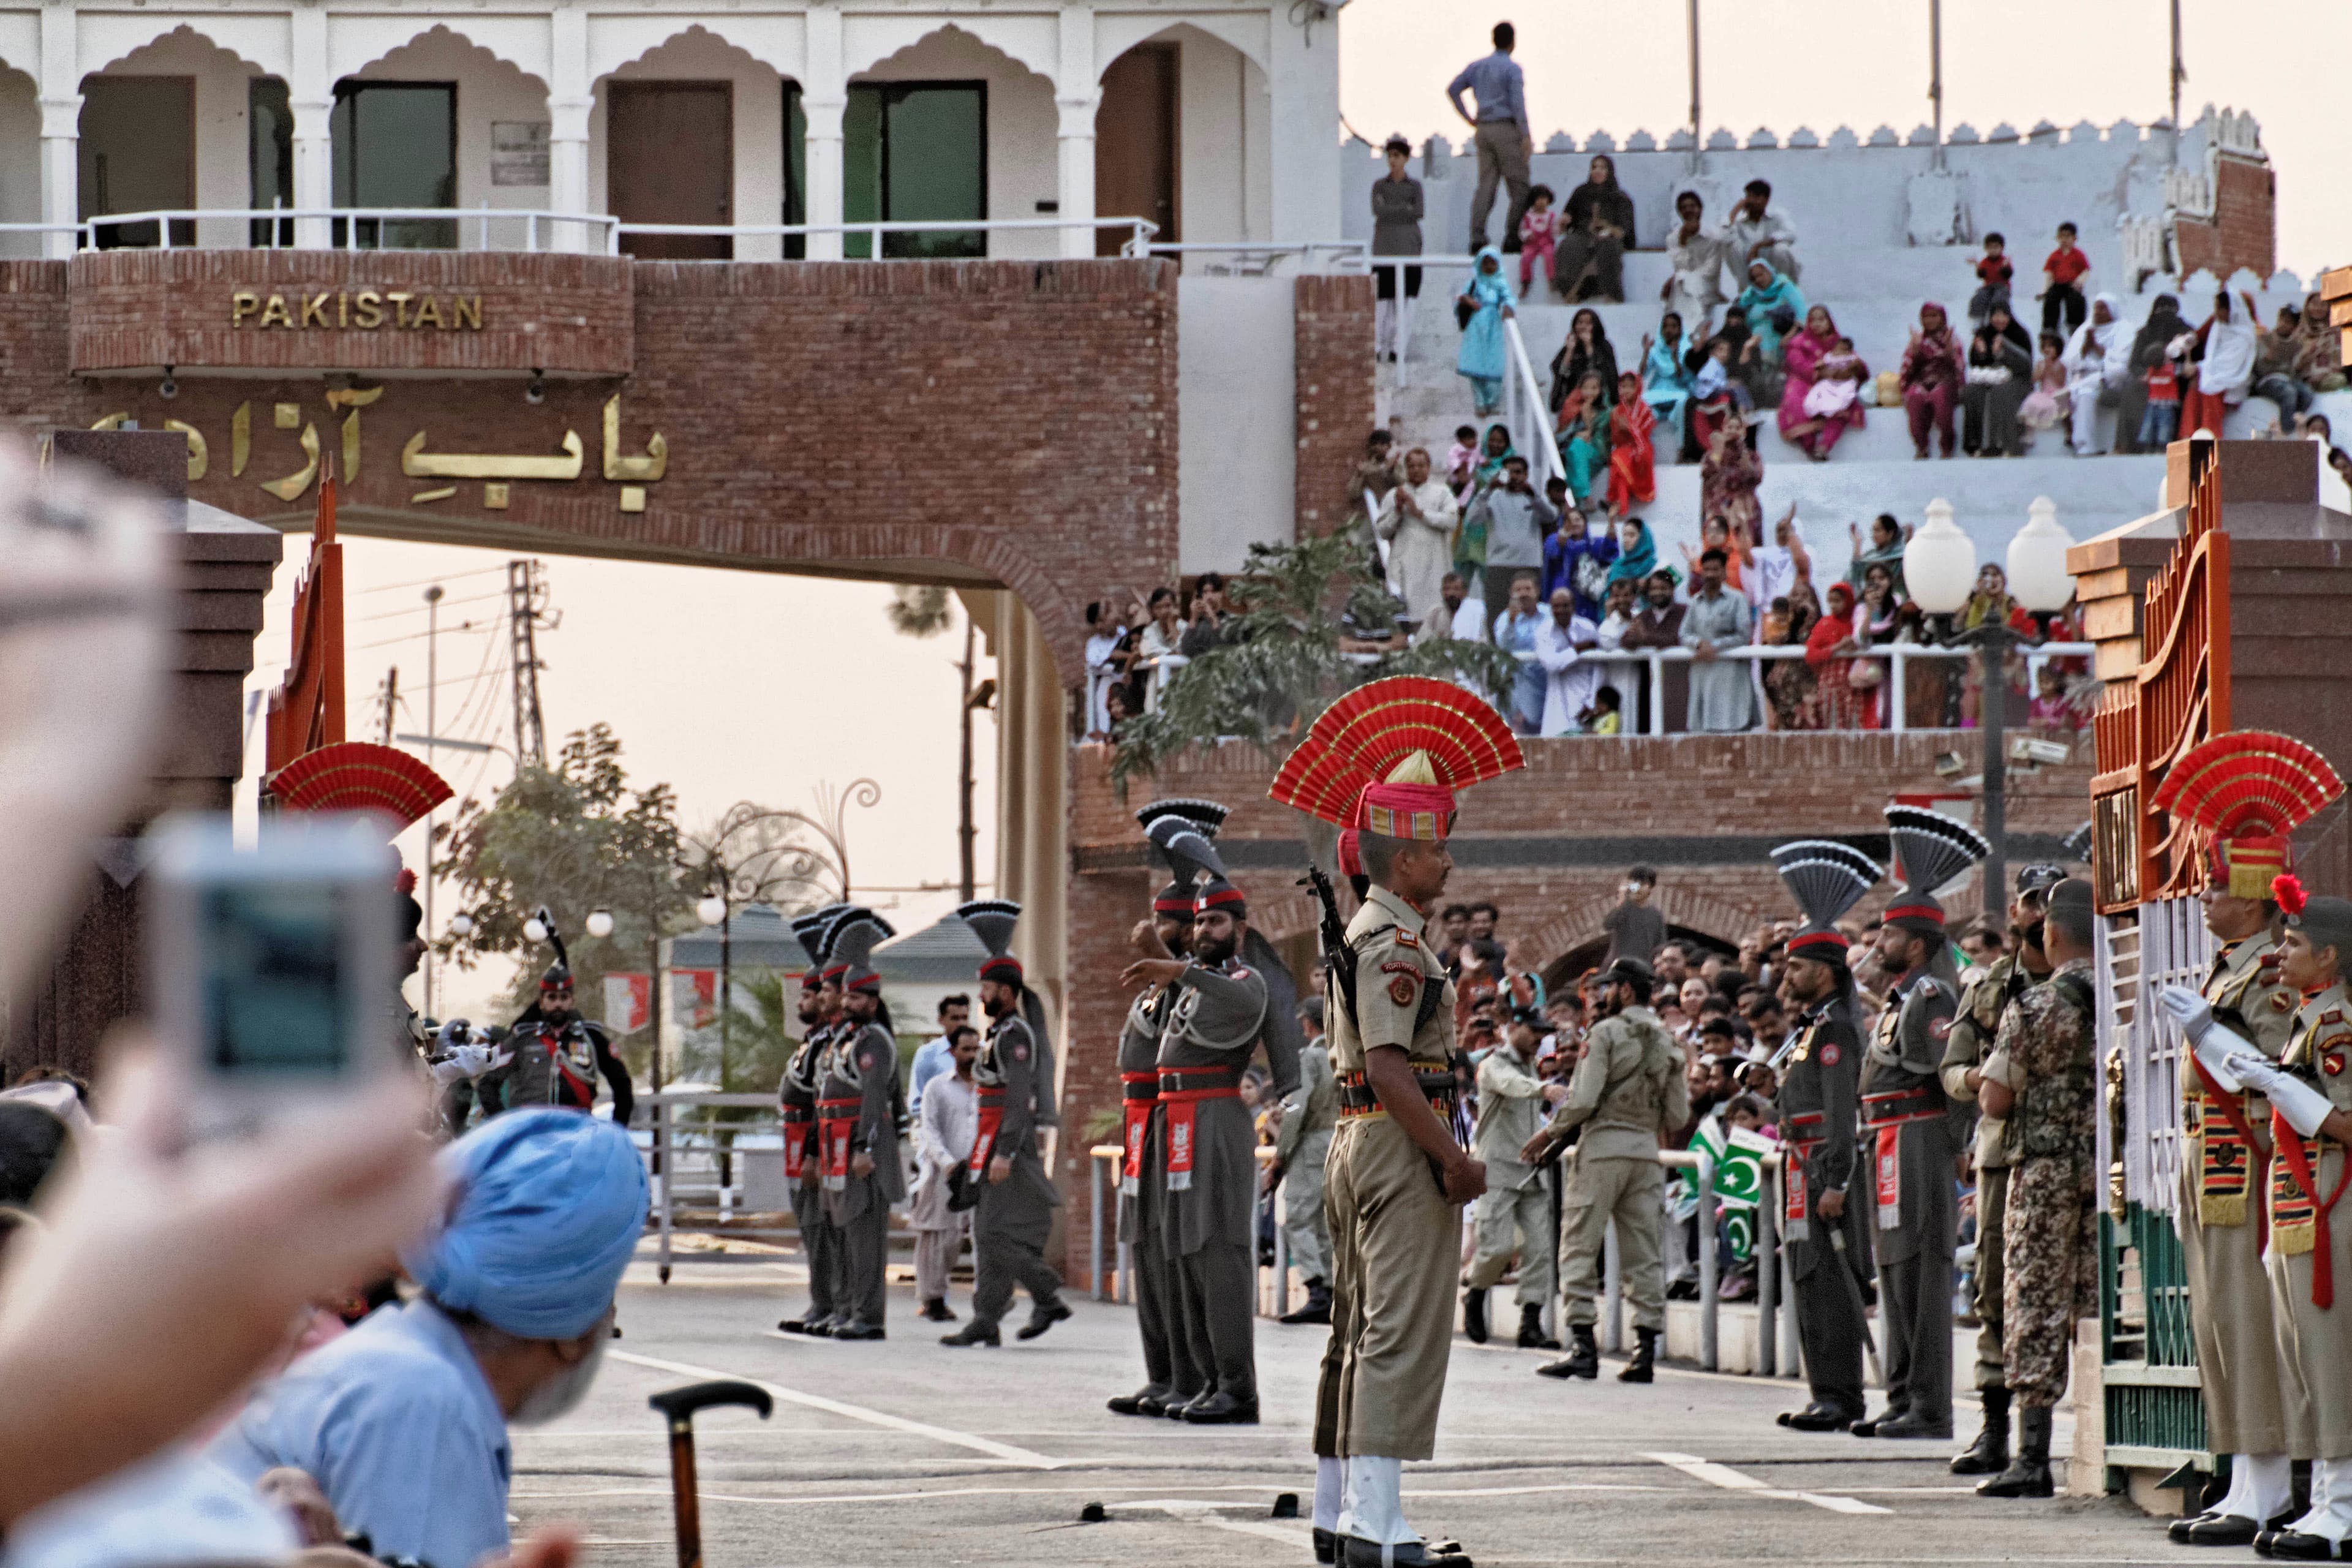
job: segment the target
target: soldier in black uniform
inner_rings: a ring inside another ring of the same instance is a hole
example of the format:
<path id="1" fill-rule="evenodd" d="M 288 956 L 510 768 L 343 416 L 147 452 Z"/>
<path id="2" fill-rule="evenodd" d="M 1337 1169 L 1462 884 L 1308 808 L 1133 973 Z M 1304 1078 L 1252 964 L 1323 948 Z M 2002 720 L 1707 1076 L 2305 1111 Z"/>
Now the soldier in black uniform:
<path id="1" fill-rule="evenodd" d="M 508 1059 L 483 1075 L 477 1086 L 486 1115 L 526 1106 L 556 1106 L 589 1110 L 595 1103 L 599 1073 L 610 1087 L 614 1123 L 627 1128 L 634 1114 L 634 1094 L 628 1071 L 612 1052 L 608 1035 L 602 1025 L 581 1017 L 574 1007 L 572 977 L 563 942 L 550 922 L 547 937 L 557 956 L 540 979 L 538 1004 L 523 1012 L 511 1027 L 502 1051 Z"/>
<path id="2" fill-rule="evenodd" d="M 966 903 L 956 911 L 983 942 L 991 955 L 979 969 L 979 1000 L 992 1022 L 975 1072 L 980 1107 L 977 1132 L 957 1200 L 974 1199 L 975 1284 L 971 1321 L 940 1342 L 952 1346 L 1001 1345 L 999 1323 L 1011 1306 L 1016 1282 L 1029 1289 L 1033 1313 L 1015 1337 L 1030 1341 L 1073 1314 L 1059 1294 L 1060 1278 L 1043 1257 L 1060 1197 L 1044 1163 L 1042 1132 L 1058 1124 L 1053 1058 L 1041 999 L 1026 985 L 1022 966 L 1009 952 L 1021 908 L 1016 902 L 991 900 Z"/>
<path id="3" fill-rule="evenodd" d="M 1147 1384 L 1135 1394 L 1113 1397 L 1107 1404 L 1115 1414 L 1158 1416 L 1190 1404 L 1206 1391 L 1205 1348 L 1193 1347 L 1178 1304 L 1160 1220 L 1165 1212 L 1164 1154 L 1153 1134 L 1160 1039 L 1179 993 L 1173 982 L 1138 992 L 1129 1010 L 1118 1049 L 1124 1152 L 1118 1215 L 1118 1239 L 1129 1244 L 1134 1269 L 1138 1324 L 1146 1364 Z M 1149 838 L 1171 868 L 1173 879 L 1155 894 L 1150 919 L 1138 923 L 1130 942 L 1144 957 L 1175 959 L 1189 952 L 1198 865 L 1185 851 L 1189 843 L 1210 841 L 1226 809 L 1212 802 L 1176 800 L 1151 803 L 1137 813 Z"/>
<path id="4" fill-rule="evenodd" d="M 883 919 L 861 908 L 841 917 L 832 931 L 833 957 L 845 966 L 840 979 L 844 1024 L 833 1036 L 826 1054 L 817 1105 L 825 1207 L 841 1237 L 843 1292 L 836 1302 L 835 1340 L 862 1341 L 885 1339 L 887 1235 L 890 1205 L 905 1196 L 897 1121 L 898 1044 L 882 1005 L 880 977 L 868 964 L 872 947 L 894 932 Z"/>
<path id="5" fill-rule="evenodd" d="M 1864 1124 L 1873 1165 L 1875 1239 L 1885 1338 L 1886 1410 L 1850 1428 L 1858 1436 L 1949 1438 L 1952 1427 L 1950 1371 L 1952 1297 L 1957 1227 L 1955 1159 L 1958 1142 L 1940 1073 L 1944 1047 L 1958 1006 L 1958 970 L 1933 889 L 1948 883 L 1984 858 L 1990 847 L 1969 828 L 1937 813 L 1894 805 L 1885 810 L 1905 887 L 1885 912 L 1878 947 L 1880 961 L 1895 978 L 1866 1054 L 1861 1084 Z"/>
<path id="6" fill-rule="evenodd" d="M 781 1320 L 777 1328 L 786 1332 L 829 1336 L 839 1319 L 841 1253 L 839 1232 L 833 1226 L 823 1198 L 821 1154 L 817 1145 L 816 1103 L 824 1058 L 839 1019 L 839 971 L 830 970 L 830 931 L 848 906 L 836 904 L 793 920 L 793 931 L 812 961 L 801 977 L 797 1010 L 803 1039 L 787 1065 L 780 1088 L 785 1176 L 809 1273 L 810 1307 L 801 1317 Z"/>
<path id="7" fill-rule="evenodd" d="M 1794 1285 L 1793 1302 L 1811 1397 L 1805 1408 L 1780 1415 L 1780 1424 L 1801 1431 L 1842 1431 L 1864 1416 L 1864 1283 L 1870 1269 L 1869 1205 L 1856 1198 L 1858 1078 L 1864 1057 L 1846 941 L 1832 923 L 1882 878 L 1882 870 L 1860 852 L 1834 841 L 1802 839 L 1773 851 L 1774 864 L 1805 914 L 1807 923 L 1788 941 L 1782 994 L 1799 1011 L 1783 1062 L 1778 1103 L 1784 1152 L 1781 1232 Z"/>

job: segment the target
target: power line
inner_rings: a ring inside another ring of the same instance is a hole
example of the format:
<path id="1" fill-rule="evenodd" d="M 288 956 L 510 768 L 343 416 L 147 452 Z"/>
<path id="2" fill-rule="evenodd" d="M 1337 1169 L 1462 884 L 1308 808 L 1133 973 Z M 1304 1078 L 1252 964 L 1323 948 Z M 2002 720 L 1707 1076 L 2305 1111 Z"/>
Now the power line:
<path id="1" fill-rule="evenodd" d="M 434 634 L 429 630 L 355 646 L 349 650 L 354 652 L 425 639 Z M 478 626 L 469 621 L 454 627 L 441 628 L 439 635 L 456 635 L 462 633 L 483 635 L 490 631 L 488 626 Z"/>
<path id="2" fill-rule="evenodd" d="M 503 571 L 503 567 L 487 567 L 451 574 L 445 574 L 429 578 L 375 586 L 355 591 L 361 595 L 440 584 L 478 575 L 490 574 Z"/>
<path id="3" fill-rule="evenodd" d="M 425 607 L 421 605 L 348 618 L 352 621 L 362 623 L 413 615 L 421 616 L 426 613 Z M 452 600 L 446 599 L 440 602 L 444 609 L 455 605 L 504 598 L 502 594 L 492 593 Z"/>

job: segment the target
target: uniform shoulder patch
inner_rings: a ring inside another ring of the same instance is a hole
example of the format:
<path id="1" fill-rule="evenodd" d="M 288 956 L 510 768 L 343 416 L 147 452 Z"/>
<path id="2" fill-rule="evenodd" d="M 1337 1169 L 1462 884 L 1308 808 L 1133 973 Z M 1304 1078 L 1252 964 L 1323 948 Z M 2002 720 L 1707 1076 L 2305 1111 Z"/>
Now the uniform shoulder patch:
<path id="1" fill-rule="evenodd" d="M 1248 978 L 1254 974 L 1254 971 L 1247 966 L 1236 963 L 1228 973 L 1231 977 L 1238 979 Z"/>
<path id="2" fill-rule="evenodd" d="M 2338 1077 L 2345 1071 L 2347 1061 L 2347 1040 L 2340 1039 L 2322 1047 L 2319 1056 L 2321 1069 L 2327 1077 Z"/>
<path id="3" fill-rule="evenodd" d="M 1394 928 L 1395 945 L 1407 948 L 1413 948 L 1419 945 L 1418 941 L 1412 932 L 1402 928 Z"/>
<path id="4" fill-rule="evenodd" d="M 2292 994 L 2284 988 L 2272 992 L 2268 1004 L 2274 1012 L 2284 1014 L 2292 1010 L 2294 1005 Z"/>
<path id="5" fill-rule="evenodd" d="M 2323 1026 L 2344 1023 L 2346 1015 L 2341 1008 L 2333 1008 L 2326 1011 L 2321 1015 L 2318 1023 Z"/>
<path id="6" fill-rule="evenodd" d="M 1948 1017 L 1939 1017 L 1930 1021 L 1927 1026 L 1927 1032 L 1932 1038 L 1941 1040 L 1948 1037 L 1953 1020 Z"/>
<path id="7" fill-rule="evenodd" d="M 1825 1042 L 1821 1048 L 1819 1059 L 1825 1066 L 1836 1066 L 1842 1058 L 1842 1050 L 1836 1042 Z"/>
<path id="8" fill-rule="evenodd" d="M 1419 964 L 1392 960 L 1382 961 L 1380 967 L 1381 973 L 1409 975 L 1419 977 L 1423 973 Z"/>
<path id="9" fill-rule="evenodd" d="M 1389 981 L 1388 994 L 1392 1003 L 1401 1007 L 1413 1005 L 1418 999 L 1421 983 L 1418 969 L 1396 974 Z"/>

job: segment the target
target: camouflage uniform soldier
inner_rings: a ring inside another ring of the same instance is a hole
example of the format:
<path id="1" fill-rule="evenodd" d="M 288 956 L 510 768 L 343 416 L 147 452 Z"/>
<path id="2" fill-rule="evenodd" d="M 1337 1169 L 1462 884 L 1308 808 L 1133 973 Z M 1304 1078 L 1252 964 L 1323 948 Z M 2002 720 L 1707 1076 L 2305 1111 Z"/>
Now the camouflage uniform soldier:
<path id="1" fill-rule="evenodd" d="M 2018 1453 L 2014 1462 L 1976 1489 L 1989 1497 L 2048 1497 L 2054 1490 L 2049 1462 L 2053 1406 L 2065 1389 L 2076 1321 L 2097 1310 L 2095 998 L 2090 975 L 2095 922 L 2090 883 L 2069 879 L 2050 891 L 2044 948 L 2056 965 L 2051 980 L 2024 992 L 2004 1013 L 1996 1049 L 1982 1068 L 1979 1090 L 1987 1118 L 2003 1117 L 2016 1165 L 2011 1180 L 2004 1247 L 2004 1383 L 2020 1405 Z"/>
<path id="2" fill-rule="evenodd" d="M 1983 1114 L 1977 1121 L 1973 1154 L 1976 1175 L 1977 1242 L 1972 1304 L 1979 1322 L 1974 1382 L 1983 1404 L 1983 1426 L 1974 1442 L 1950 1463 L 1953 1474 L 1999 1474 L 2009 1465 L 2008 1418 L 2011 1394 L 2004 1381 L 2002 1237 L 2013 1157 L 2003 1118 Z M 2065 875 L 2058 866 L 2036 863 L 2019 869 L 2008 918 L 2019 945 L 1964 991 L 1940 1064 L 1946 1095 L 1957 1105 L 1976 1108 L 1982 1064 L 1992 1052 L 2005 1011 L 2030 985 L 2046 980 L 2052 968 L 2043 950 L 2044 897 Z"/>

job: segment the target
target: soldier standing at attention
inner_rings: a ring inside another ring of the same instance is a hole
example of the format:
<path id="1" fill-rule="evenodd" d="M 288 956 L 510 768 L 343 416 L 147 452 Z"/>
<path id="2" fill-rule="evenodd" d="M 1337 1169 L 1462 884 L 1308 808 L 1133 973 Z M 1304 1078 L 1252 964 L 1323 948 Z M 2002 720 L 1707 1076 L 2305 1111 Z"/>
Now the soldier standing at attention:
<path id="1" fill-rule="evenodd" d="M 1598 1004 L 1605 1016 L 1590 1031 L 1565 1097 L 1546 1129 L 1527 1142 L 1521 1157 L 1538 1165 L 1575 1130 L 1582 1129 L 1570 1163 L 1561 1210 L 1559 1250 L 1567 1318 L 1572 1342 L 1569 1355 L 1538 1370 L 1548 1376 L 1597 1377 L 1599 1354 L 1595 1335 L 1605 1233 L 1614 1218 L 1624 1294 L 1633 1310 L 1637 1346 L 1618 1380 L 1649 1384 L 1665 1320 L 1663 1251 L 1664 1172 L 1656 1156 L 1664 1140 L 1688 1123 L 1691 1114 L 1684 1054 L 1646 1004 L 1655 983 L 1646 962 L 1622 956 L 1602 973 Z"/>
<path id="2" fill-rule="evenodd" d="M 837 1322 L 846 1322 L 841 1283 L 841 1238 L 827 1212 L 823 1184 L 824 1161 L 817 1109 L 824 1063 L 840 1020 L 840 970 L 830 963 L 832 927 L 851 907 L 838 904 L 794 919 L 793 931 L 811 960 L 802 977 L 797 1010 L 803 1039 L 788 1062 L 779 1090 L 782 1112 L 783 1155 L 792 1204 L 808 1269 L 810 1306 L 802 1316 L 779 1321 L 782 1331 L 828 1337 Z"/>
<path id="3" fill-rule="evenodd" d="M 1015 1336 L 1026 1342 L 1073 1314 L 1059 1297 L 1060 1277 L 1043 1258 L 1055 1209 L 1062 1203 L 1043 1160 L 1041 1131 L 1057 1124 L 1054 1066 L 1042 1001 L 1026 984 L 1023 967 L 1009 952 L 1021 906 L 1009 900 L 992 900 L 965 903 L 955 911 L 982 941 L 991 955 L 979 968 L 979 1001 L 992 1022 L 976 1073 L 979 1125 L 964 1177 L 977 1191 L 974 1235 L 976 1273 L 971 1321 L 940 1342 L 948 1346 L 1001 1345 L 999 1321 L 1011 1306 L 1016 1282 L 1027 1289 L 1034 1301 L 1030 1318 Z"/>
<path id="4" fill-rule="evenodd" d="M 2005 1120 L 2013 1166 L 2004 1246 L 2004 1384 L 2019 1403 L 2019 1441 L 2016 1460 L 1976 1489 L 1985 1497 L 2049 1497 L 2055 1490 L 2049 1463 L 2053 1407 L 2064 1392 L 2078 1319 L 2097 1311 L 2095 994 L 2091 972 L 2095 927 L 2091 884 L 2066 879 L 2051 889 L 2042 943 L 2054 968 L 2050 979 L 2025 991 L 2004 1013 L 1995 1051 L 1982 1067 L 1979 1092 L 1986 1118 Z"/>
<path id="5" fill-rule="evenodd" d="M 1306 1283 L 1307 1299 L 1301 1306 L 1283 1315 L 1279 1321 L 1293 1324 L 1328 1324 L 1330 1321 L 1330 1237 L 1324 1209 L 1325 1167 L 1338 1117 L 1338 1095 L 1324 1025 L 1323 998 L 1307 997 L 1299 1004 L 1297 1015 L 1306 1037 L 1300 1051 L 1300 1087 L 1283 1104 L 1276 1142 L 1284 1207 L 1284 1221 L 1288 1256 Z"/>
<path id="6" fill-rule="evenodd" d="M 885 1339 L 888 1221 L 891 1205 L 906 1195 L 896 1119 L 898 1061 L 897 1040 L 882 1005 L 880 975 L 868 965 L 873 946 L 893 933 L 883 919 L 860 908 L 843 917 L 833 929 L 833 954 L 845 966 L 841 977 L 843 1026 L 835 1031 L 826 1058 L 818 1106 L 826 1208 L 840 1237 L 842 1289 L 831 1338 L 846 1342 Z"/>
<path id="7" fill-rule="evenodd" d="M 1472 1151 L 1487 1167 L 1488 1187 L 1476 1204 L 1476 1247 L 1464 1294 L 1465 1331 L 1475 1343 L 1488 1340 L 1486 1295 L 1509 1268 L 1515 1250 L 1519 1259 L 1517 1298 L 1520 1308 L 1517 1343 L 1522 1348 L 1559 1348 L 1544 1331 L 1540 1317 L 1555 1279 L 1556 1240 L 1549 1192 L 1541 1166 L 1523 1160 L 1523 1151 L 1539 1139 L 1546 1104 L 1556 1106 L 1570 1098 L 1570 1087 L 1542 1079 L 1535 1071 L 1538 1016 L 1530 1011 L 1514 1011 L 1503 1044 L 1487 1053 L 1477 1070 L 1478 1108 Z"/>
<path id="8" fill-rule="evenodd" d="M 2181 1187 L 2176 1203 L 2210 1452 L 2230 1458 L 2229 1489 L 2200 1514 L 2171 1522 L 2171 1540 L 2195 1545 L 2248 1546 L 2267 1528 L 2283 1528 L 2292 1506 L 2292 1463 L 2314 1455 L 2309 1405 L 2289 1399 L 2283 1348 L 2292 1331 L 2263 1274 L 2263 1194 L 2274 1176 L 2270 1107 L 2258 1090 L 2224 1083 L 2200 1054 L 2182 1064 Z M 2290 736 L 2251 731 L 2228 733 L 2203 743 L 2169 767 L 2155 802 L 2172 816 L 2210 835 L 2205 855 L 2204 921 L 2217 945 L 2198 1004 L 2221 1026 L 2274 1061 L 2287 1047 L 2302 997 L 2286 979 L 2273 880 L 2292 868 L 2290 834 L 2342 789 L 2326 761 Z M 2276 781 L 2299 775 L 2320 783 L 2302 796 L 2276 787 Z"/>
<path id="9" fill-rule="evenodd" d="M 1212 1373 L 1205 1393 L 1173 1414 L 1192 1424 L 1256 1424 L 1259 1418 L 1253 1345 L 1256 1287 L 1253 1237 L 1257 1189 L 1255 1125 L 1239 1095 L 1239 1081 L 1261 1037 L 1265 1040 L 1276 1093 L 1289 1093 L 1298 1086 L 1298 1062 L 1286 1013 L 1296 1004 L 1284 977 L 1241 957 L 1248 933 L 1246 900 L 1205 843 L 1192 849 L 1208 876 L 1196 893 L 1191 961 L 1140 959 L 1122 972 L 1122 984 L 1180 985 L 1158 1055 L 1159 1091 L 1155 1120 L 1164 1137 L 1166 1220 L 1163 1236 L 1195 1353 Z M 1279 984 L 1284 1015 L 1276 1015 L 1272 999 Z"/>
<path id="10" fill-rule="evenodd" d="M 1977 1245 L 1972 1303 L 1979 1322 L 1975 1378 L 1983 1408 L 1983 1426 L 1972 1444 L 1951 1461 L 1952 1474 L 1998 1475 L 2008 1467 L 2011 1391 L 2004 1381 L 2002 1237 L 2012 1158 L 2002 1117 L 1979 1112 L 1975 1136 Z M 1998 959 L 1963 993 L 1942 1058 L 1940 1074 L 1947 1097 L 1957 1105 L 1977 1107 L 1982 1064 L 1992 1052 L 2005 1010 L 2031 985 L 2047 978 L 2053 966 L 2042 947 L 2045 894 L 2065 877 L 2062 868 L 2043 862 L 2019 869 L 2008 920 L 2017 937 L 2017 950 Z"/>
<path id="11" fill-rule="evenodd" d="M 1867 1333 L 1861 1276 L 1869 1269 L 1868 1205 L 1856 1199 L 1858 1078 L 1864 1054 L 1855 1012 L 1848 943 L 1833 922 L 1884 877 L 1880 868 L 1858 851 L 1835 841 L 1801 839 L 1773 851 L 1774 865 L 1806 916 L 1804 926 L 1788 939 L 1782 994 L 1798 1010 L 1777 1097 L 1785 1154 L 1780 1226 L 1793 1285 L 1793 1304 L 1811 1398 L 1803 1409 L 1780 1414 L 1780 1424 L 1801 1431 L 1842 1431 L 1864 1416 L 1864 1346 Z"/>
<path id="12" fill-rule="evenodd" d="M 1890 805 L 1885 811 L 1905 887 L 1884 913 L 1878 956 L 1893 981 L 1862 1070 L 1863 1117 L 1874 1169 L 1874 1226 L 1885 1348 L 1886 1409 L 1850 1428 L 1859 1436 L 1948 1437 L 1951 1432 L 1950 1373 L 1953 1268 L 1957 1237 L 1954 1136 L 1940 1077 L 1941 1056 L 1958 1007 L 1958 978 L 1940 905 L 1931 894 L 1982 859 L 1990 847 L 1972 830 L 1931 810 Z"/>
<path id="13" fill-rule="evenodd" d="M 1138 1325 L 1146 1365 L 1147 1384 L 1135 1394 L 1112 1397 L 1107 1405 L 1116 1414 L 1158 1417 L 1195 1400 L 1205 1391 L 1207 1375 L 1185 1330 L 1164 1242 L 1164 1157 L 1152 1133 L 1158 1090 L 1157 1053 L 1179 990 L 1173 982 L 1139 991 L 1131 1003 L 1121 1035 L 1118 1060 L 1122 1099 L 1122 1158 L 1117 1238 L 1129 1244 L 1134 1268 Z M 1154 895 L 1151 915 L 1130 932 L 1130 945 L 1146 957 L 1176 958 L 1188 952 L 1192 925 L 1197 865 L 1178 852 L 1192 837 L 1206 840 L 1223 818 L 1223 807 L 1215 807 L 1215 822 L 1198 823 L 1187 809 L 1210 803 L 1155 801 L 1137 813 L 1152 844 L 1171 868 L 1172 879 Z"/>
<path id="14" fill-rule="evenodd" d="M 1402 1463 L 1432 1456 L 1451 1342 L 1462 1207 L 1485 1190 L 1485 1170 L 1457 1138 L 1451 985 L 1426 937 L 1426 923 L 1453 868 L 1444 842 L 1455 825 L 1455 791 L 1525 765 L 1517 739 L 1489 704 L 1450 682 L 1406 676 L 1367 683 L 1328 706 L 1276 777 L 1273 798 L 1357 832 L 1356 848 L 1370 890 L 1338 942 L 1326 931 L 1326 1006 L 1342 1117 L 1328 1161 L 1326 1207 L 1334 1242 L 1332 1324 L 1318 1381 L 1315 1443 L 1318 1464 L 1313 1520 L 1317 1552 L 1356 1568 L 1468 1568 L 1458 1552 L 1433 1548 L 1405 1521 L 1401 1495 Z"/>

